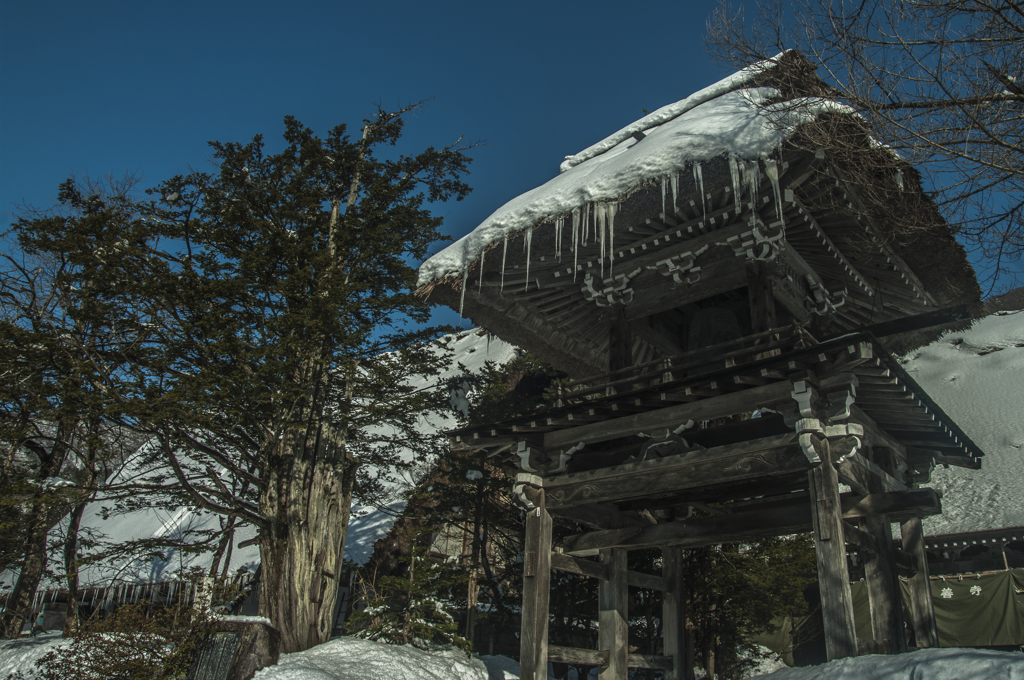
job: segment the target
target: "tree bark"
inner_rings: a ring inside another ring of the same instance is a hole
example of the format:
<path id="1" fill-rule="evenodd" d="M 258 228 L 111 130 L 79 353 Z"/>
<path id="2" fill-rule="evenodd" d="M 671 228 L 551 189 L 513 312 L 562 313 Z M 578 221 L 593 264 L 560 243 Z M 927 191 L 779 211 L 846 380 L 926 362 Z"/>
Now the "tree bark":
<path id="1" fill-rule="evenodd" d="M 78 563 L 78 539 L 81 521 L 86 506 L 89 501 L 84 501 L 75 507 L 70 514 L 68 528 L 64 546 L 64 565 L 68 589 L 67 615 L 63 631 L 64 637 L 70 637 L 76 634 L 78 630 L 79 586 Z"/>
<path id="2" fill-rule="evenodd" d="M 259 609 L 281 633 L 282 652 L 289 653 L 303 650 L 327 641 L 330 637 L 348 526 L 353 485 L 354 465 L 346 453 L 343 464 L 332 462 L 329 456 L 306 456 L 288 446 L 290 437 L 286 437 L 270 458 L 266 483 L 260 495 L 260 510 L 272 521 L 269 535 L 262 536 L 260 543 L 262 575 L 260 587 Z M 328 447 L 322 436 L 315 439 L 317 448 Z"/>

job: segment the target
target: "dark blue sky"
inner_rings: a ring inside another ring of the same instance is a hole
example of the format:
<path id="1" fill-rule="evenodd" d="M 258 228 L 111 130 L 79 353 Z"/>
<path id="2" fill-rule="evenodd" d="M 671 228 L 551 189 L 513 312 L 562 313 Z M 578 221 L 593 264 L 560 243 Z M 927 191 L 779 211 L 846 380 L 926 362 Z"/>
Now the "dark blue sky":
<path id="1" fill-rule="evenodd" d="M 24 201 L 43 206 L 52 203 L 58 183 L 71 174 L 97 176 L 137 171 L 148 185 L 192 167 L 209 168 L 207 140 L 246 141 L 257 133 L 279 140 L 284 115 L 291 114 L 321 133 L 343 121 L 356 128 L 378 103 L 390 108 L 434 97 L 407 126 L 408 149 L 451 143 L 460 136 L 488 143 L 474 152 L 471 199 L 448 207 L 447 230 L 460 236 L 508 199 L 552 177 L 562 157 L 578 151 L 652 109 L 679 99 L 717 79 L 724 71 L 710 64 L 702 50 L 702 30 L 711 4 L 668 2 L 640 6 L 617 2 L 426 3 L 279 2 L 76 2 L 4 2 L 0 8 L 0 75 L 4 104 L 0 110 L 0 208 L 4 225 L 10 222 L 12 205 Z"/>
<path id="2" fill-rule="evenodd" d="M 283 116 L 291 114 L 321 134 L 342 121 L 356 129 L 378 102 L 388 109 L 434 97 L 406 126 L 407 151 L 454 142 L 460 135 L 487 143 L 475 151 L 470 181 L 475 191 L 465 202 L 444 206 L 447 233 L 461 237 L 507 200 L 553 177 L 562 158 L 586 147 L 642 115 L 716 81 L 726 72 L 703 53 L 703 31 L 712 2 L 443 2 L 278 2 L 209 0 L 168 3 L 99 0 L 0 2 L 0 224 L 8 225 L 19 204 L 52 205 L 58 184 L 70 175 L 98 177 L 136 172 L 147 187 L 191 167 L 210 170 L 208 140 L 245 142 L 262 132 L 271 144 L 281 136 Z"/>

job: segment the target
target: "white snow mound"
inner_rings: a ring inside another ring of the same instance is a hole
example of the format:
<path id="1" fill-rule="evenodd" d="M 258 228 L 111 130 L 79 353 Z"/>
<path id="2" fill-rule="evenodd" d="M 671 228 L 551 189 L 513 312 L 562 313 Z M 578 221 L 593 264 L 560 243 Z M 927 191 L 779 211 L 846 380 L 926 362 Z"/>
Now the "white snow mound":
<path id="1" fill-rule="evenodd" d="M 819 666 L 787 669 L 756 677 L 763 680 L 1003 680 L 1024 680 L 1024 654 L 975 649 L 946 648 L 942 649 L 928 649 L 900 655 L 870 655 L 837 660 Z"/>
<path id="2" fill-rule="evenodd" d="M 335 639 L 302 652 L 283 655 L 277 665 L 263 669 L 254 675 L 255 680 L 488 680 L 488 669 L 480 659 L 470 657 L 456 649 L 428 652 L 409 646 L 394 646 L 372 641 L 348 637 Z"/>

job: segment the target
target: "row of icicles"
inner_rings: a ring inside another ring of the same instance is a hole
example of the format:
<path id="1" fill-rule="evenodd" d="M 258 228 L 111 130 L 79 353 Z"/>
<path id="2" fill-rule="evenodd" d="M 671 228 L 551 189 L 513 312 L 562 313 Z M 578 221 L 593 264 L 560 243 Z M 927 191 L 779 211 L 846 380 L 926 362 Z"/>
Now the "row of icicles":
<path id="1" fill-rule="evenodd" d="M 570 251 L 573 255 L 574 281 L 578 268 L 579 248 L 588 246 L 591 241 L 601 244 L 598 256 L 602 280 L 604 277 L 604 265 L 606 251 L 609 264 L 609 276 L 614 276 L 614 223 L 619 203 L 585 202 L 582 207 L 573 209 L 569 215 L 555 218 L 555 257 L 561 262 L 563 254 L 563 236 L 567 220 L 571 226 Z M 728 159 L 736 214 L 742 214 L 741 198 L 745 187 L 752 207 L 757 204 L 761 173 L 759 159 L 746 160 L 731 154 Z M 780 190 L 778 161 L 771 158 L 763 158 L 764 170 L 773 188 L 778 219 L 783 221 L 783 197 Z M 671 190 L 673 211 L 678 203 L 679 185 L 679 172 L 661 177 L 662 217 L 667 215 L 667 193 Z M 701 196 L 703 217 L 708 218 L 701 162 L 694 162 L 691 167 L 695 183 Z M 533 229 L 526 229 L 524 236 L 524 251 L 526 255 L 526 280 L 523 291 L 528 291 Z M 462 318 L 469 263 L 463 258 L 462 286 L 459 313 Z M 500 291 L 504 289 L 505 268 L 509 236 L 506 232 L 503 242 Z M 485 249 L 480 254 L 478 291 L 482 289 Z M 753 224 L 755 213 L 751 210 L 750 219 Z"/>

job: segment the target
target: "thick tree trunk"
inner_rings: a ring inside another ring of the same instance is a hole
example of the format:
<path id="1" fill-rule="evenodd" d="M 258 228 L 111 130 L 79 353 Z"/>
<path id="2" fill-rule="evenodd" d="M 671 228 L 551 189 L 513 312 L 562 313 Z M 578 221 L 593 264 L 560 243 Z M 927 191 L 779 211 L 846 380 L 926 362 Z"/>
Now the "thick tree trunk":
<path id="1" fill-rule="evenodd" d="M 304 456 L 294 449 L 288 450 L 285 444 L 271 455 L 266 483 L 260 497 L 260 511 L 272 521 L 272 527 L 260 540 L 262 574 L 260 588 L 259 609 L 281 633 L 281 651 L 287 653 L 304 650 L 327 641 L 330 637 L 349 521 L 354 467 L 349 460 L 333 463 L 328 456 Z"/>
<path id="2" fill-rule="evenodd" d="M 49 528 L 45 508 L 37 507 L 38 503 L 29 511 L 27 519 L 26 546 L 22 567 L 16 584 L 0 619 L 2 623 L 2 637 L 6 639 L 18 639 L 29 615 L 33 599 L 46 566 L 46 536 Z"/>
<path id="3" fill-rule="evenodd" d="M 78 563 L 78 538 L 81 521 L 87 502 L 83 502 L 76 506 L 70 514 L 68 528 L 64 548 L 64 565 L 68 588 L 67 616 L 63 631 L 64 637 L 70 637 L 76 634 L 78 630 L 79 586 Z"/>

